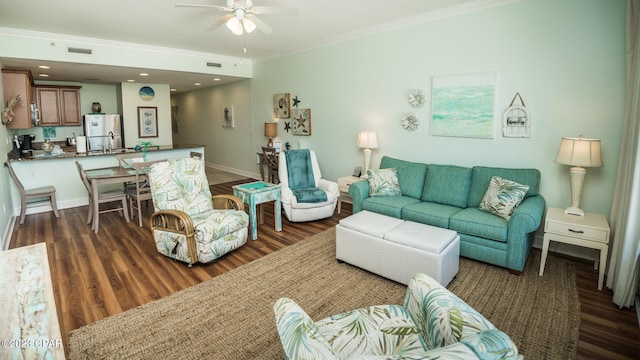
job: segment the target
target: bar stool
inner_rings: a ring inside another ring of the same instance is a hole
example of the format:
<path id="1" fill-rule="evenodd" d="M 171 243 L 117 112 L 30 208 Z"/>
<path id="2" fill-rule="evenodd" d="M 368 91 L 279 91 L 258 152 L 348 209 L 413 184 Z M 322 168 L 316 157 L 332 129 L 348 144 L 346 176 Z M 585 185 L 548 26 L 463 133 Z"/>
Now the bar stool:
<path id="1" fill-rule="evenodd" d="M 26 208 L 41 203 L 37 202 L 28 203 L 28 199 L 40 199 L 47 198 L 57 219 L 59 216 L 55 194 L 56 190 L 55 186 L 48 186 L 30 189 L 25 189 L 17 177 L 12 167 L 10 162 L 5 162 L 5 165 L 8 169 L 11 177 L 19 190 L 21 198 L 21 203 L 20 224 L 24 223 L 26 212 Z"/>

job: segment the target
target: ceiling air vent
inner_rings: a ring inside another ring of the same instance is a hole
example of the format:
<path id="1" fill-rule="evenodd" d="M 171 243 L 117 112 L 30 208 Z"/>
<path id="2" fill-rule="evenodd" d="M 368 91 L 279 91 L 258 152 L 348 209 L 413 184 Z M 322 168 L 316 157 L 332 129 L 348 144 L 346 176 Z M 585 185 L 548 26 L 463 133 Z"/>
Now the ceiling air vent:
<path id="1" fill-rule="evenodd" d="M 208 62 L 205 64 L 209 67 L 214 67 L 221 68 L 222 66 L 222 64 L 220 63 Z"/>
<path id="2" fill-rule="evenodd" d="M 75 47 L 68 47 L 68 53 L 88 54 L 91 55 L 92 53 L 92 49 L 79 48 Z"/>

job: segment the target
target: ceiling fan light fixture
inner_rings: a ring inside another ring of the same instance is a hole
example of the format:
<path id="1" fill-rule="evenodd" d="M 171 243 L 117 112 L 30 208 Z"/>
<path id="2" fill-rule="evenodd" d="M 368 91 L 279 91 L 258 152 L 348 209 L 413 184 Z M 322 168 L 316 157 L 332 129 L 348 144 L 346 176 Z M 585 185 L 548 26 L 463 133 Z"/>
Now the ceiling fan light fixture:
<path id="1" fill-rule="evenodd" d="M 233 34 L 238 35 L 242 35 L 243 33 L 243 28 L 242 24 L 238 18 L 236 17 L 232 17 L 226 22 L 226 26 L 227 26 L 229 30 L 231 30 Z"/>
<path id="2" fill-rule="evenodd" d="M 246 32 L 249 33 L 253 32 L 256 28 L 256 24 L 252 21 L 249 19 L 246 18 L 242 20 L 243 25 Z"/>

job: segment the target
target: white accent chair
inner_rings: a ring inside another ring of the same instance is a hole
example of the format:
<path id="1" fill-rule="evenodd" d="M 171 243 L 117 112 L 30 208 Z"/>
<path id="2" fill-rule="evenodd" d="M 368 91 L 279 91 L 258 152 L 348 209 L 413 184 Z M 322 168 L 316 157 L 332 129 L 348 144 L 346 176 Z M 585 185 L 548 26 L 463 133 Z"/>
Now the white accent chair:
<path id="1" fill-rule="evenodd" d="M 327 218 L 332 216 L 335 210 L 339 196 L 339 189 L 337 183 L 322 178 L 315 152 L 309 149 L 313 173 L 316 187 L 324 191 L 327 196 L 327 200 L 323 202 L 313 203 L 308 203 L 298 202 L 297 199 L 289 185 L 289 177 L 286 156 L 286 151 L 280 151 L 279 156 L 278 175 L 281 188 L 281 203 L 287 219 L 292 222 L 301 222 L 312 221 Z"/>

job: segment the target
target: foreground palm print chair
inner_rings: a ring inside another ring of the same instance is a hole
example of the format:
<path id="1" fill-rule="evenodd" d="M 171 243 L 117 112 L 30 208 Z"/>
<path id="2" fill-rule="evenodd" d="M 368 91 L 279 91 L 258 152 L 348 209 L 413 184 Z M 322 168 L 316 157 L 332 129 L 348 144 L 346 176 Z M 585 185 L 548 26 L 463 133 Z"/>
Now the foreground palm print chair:
<path id="1" fill-rule="evenodd" d="M 285 359 L 295 360 L 300 359 L 522 359 L 515 345 L 506 334 L 498 330 L 484 317 L 456 296 L 427 275 L 419 273 L 414 276 L 408 286 L 403 306 L 397 305 L 379 305 L 350 311 L 315 322 L 291 299 L 281 298 L 274 305 L 277 330 L 282 344 Z"/>
<path id="2" fill-rule="evenodd" d="M 217 195 L 212 197 L 201 160 L 196 157 L 153 163 L 148 173 L 155 212 L 150 219 L 150 227 L 158 251 L 168 257 L 185 262 L 190 266 L 195 262 L 207 263 L 215 260 L 238 248 L 246 243 L 247 239 L 249 219 L 245 211 L 243 202 L 238 198 L 231 195 Z"/>

